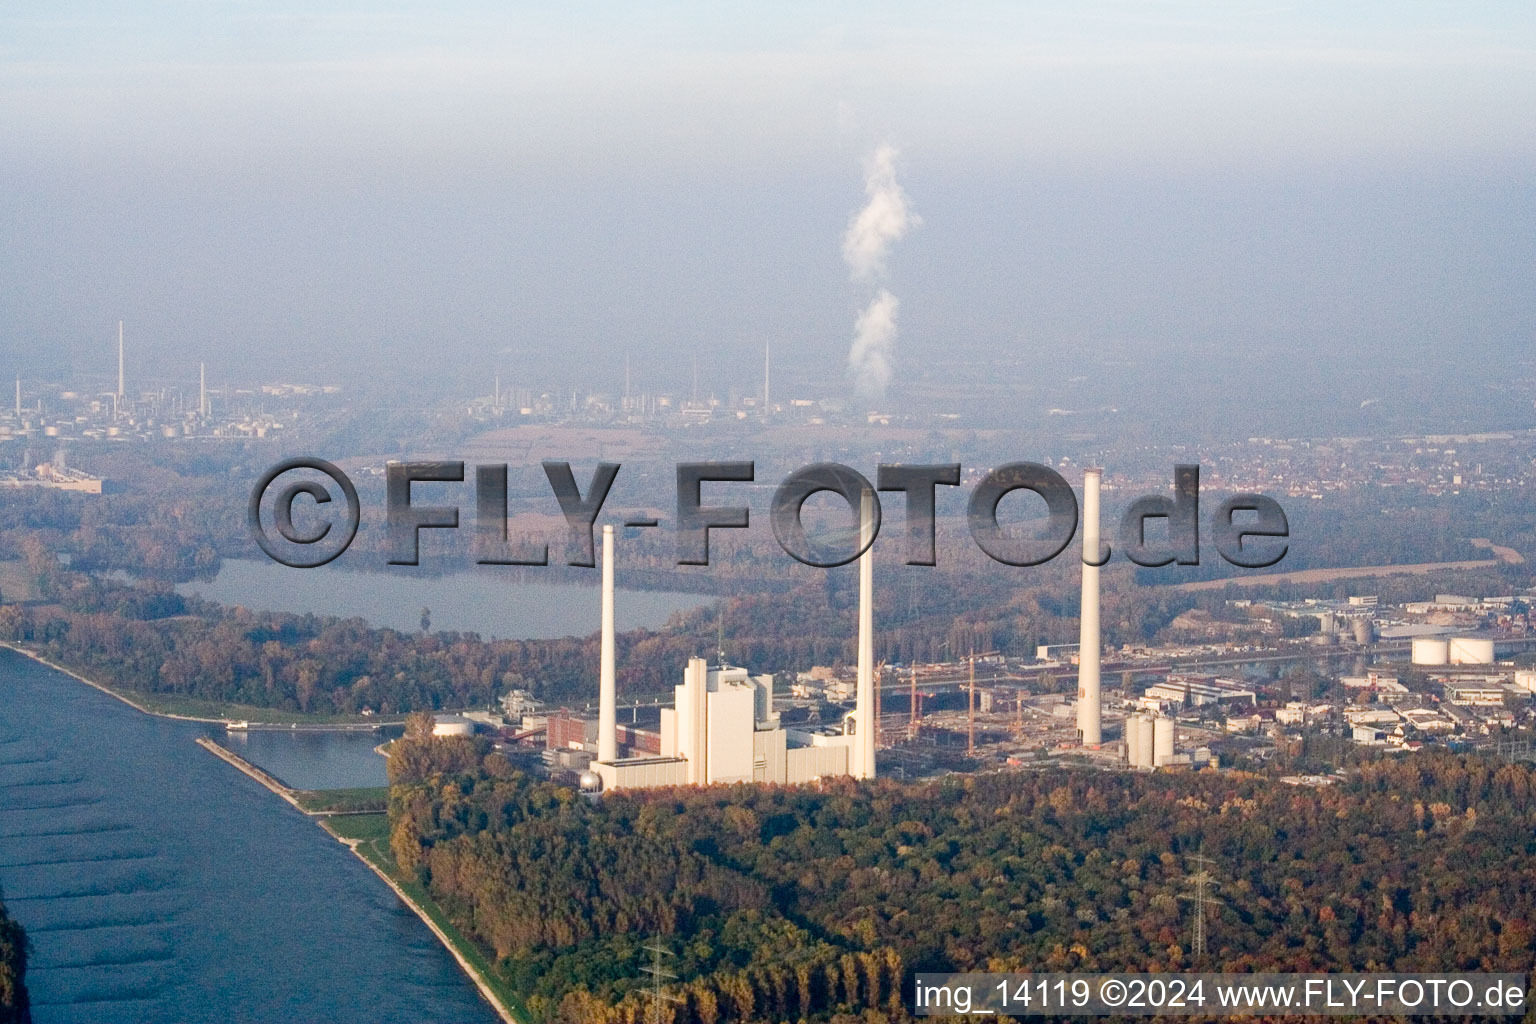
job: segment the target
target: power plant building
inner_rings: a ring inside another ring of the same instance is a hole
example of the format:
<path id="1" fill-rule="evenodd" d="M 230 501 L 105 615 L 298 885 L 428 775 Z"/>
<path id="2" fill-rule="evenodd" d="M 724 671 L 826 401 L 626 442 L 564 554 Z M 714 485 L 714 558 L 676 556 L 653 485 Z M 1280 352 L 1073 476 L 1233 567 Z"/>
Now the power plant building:
<path id="1" fill-rule="evenodd" d="M 689 659 L 680 685 L 674 687 L 674 707 L 661 709 L 659 755 L 619 757 L 615 713 L 613 603 L 613 527 L 603 527 L 603 620 L 600 676 L 599 757 L 589 768 L 604 790 L 743 783 L 803 784 L 827 776 L 873 777 L 873 730 L 859 728 L 866 722 L 873 723 L 873 671 L 870 665 L 872 588 L 868 549 L 861 567 L 860 678 L 858 709 L 848 714 L 839 726 L 818 731 L 784 728 L 774 708 L 774 677 L 723 664 L 712 667 L 702 658 Z M 861 773 L 856 762 L 862 751 L 867 769 Z"/>
<path id="2" fill-rule="evenodd" d="M 723 665 L 710 667 L 703 658 L 693 658 L 686 666 L 683 683 L 674 688 L 675 705 L 661 710 L 661 756 L 621 758 L 591 764 L 606 789 L 645 788 L 663 786 L 728 784 L 744 782 L 791 784 L 810 782 L 825 776 L 849 774 L 850 753 L 856 737 L 845 731 L 816 732 L 783 728 L 772 709 L 773 675 L 752 675 L 744 668 Z"/>

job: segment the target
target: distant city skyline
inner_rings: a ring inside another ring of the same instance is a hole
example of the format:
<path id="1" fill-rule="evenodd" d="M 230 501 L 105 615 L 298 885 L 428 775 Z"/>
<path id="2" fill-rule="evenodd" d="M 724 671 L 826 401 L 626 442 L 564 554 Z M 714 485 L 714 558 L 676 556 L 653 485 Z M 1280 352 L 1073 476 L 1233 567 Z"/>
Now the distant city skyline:
<path id="1" fill-rule="evenodd" d="M 901 295 L 901 334 L 891 354 L 890 405 L 958 360 L 1040 366 L 1039 382 L 1136 366 L 1136 384 L 1165 391 L 1189 375 L 1160 365 L 1205 366 L 1197 391 L 1229 393 L 1236 409 L 1286 409 L 1311 383 L 1379 366 L 1384 384 L 1422 393 L 1424 359 L 1466 376 L 1471 390 L 1502 379 L 1531 348 L 1536 286 L 1528 197 L 1536 155 L 1527 115 L 1536 102 L 1536 14 L 1516 4 L 1276 8 L 1125 4 L 824 9 L 807 5 L 752 12 L 679 5 L 643 15 L 617 5 L 581 13 L 477 4 L 367 12 L 336 5 L 25 5 L 0 13 L 0 205 L 14 268 L 0 285 L 0 372 L 57 378 L 109 367 L 119 318 L 129 327 L 130 377 L 181 378 L 206 361 L 213 376 L 453 383 L 494 373 L 556 383 L 619 375 L 629 355 L 637 390 L 680 390 L 696 357 L 708 388 L 756 390 L 765 346 L 772 345 L 776 385 L 807 379 L 858 394 L 846 362 L 853 321 L 871 297 L 842 264 L 841 238 L 864 199 L 862 159 L 884 142 L 900 150 L 900 182 L 924 224 L 890 252 L 891 292 Z"/>

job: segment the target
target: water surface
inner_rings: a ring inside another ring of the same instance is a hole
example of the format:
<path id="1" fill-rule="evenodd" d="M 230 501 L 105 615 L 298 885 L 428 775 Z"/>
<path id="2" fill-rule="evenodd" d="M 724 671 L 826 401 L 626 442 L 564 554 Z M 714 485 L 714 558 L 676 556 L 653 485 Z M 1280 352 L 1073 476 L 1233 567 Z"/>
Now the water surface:
<path id="1" fill-rule="evenodd" d="M 211 727 L 150 717 L 16 653 L 0 649 L 0 881 L 12 914 L 28 929 L 33 951 L 28 977 L 36 1024 L 137 1024 L 141 1022 L 314 1022 L 488 1024 L 498 1019 L 429 931 L 364 864 L 304 816 L 192 741 Z"/>
<path id="2" fill-rule="evenodd" d="M 215 740 L 230 750 L 296 789 L 333 789 L 386 786 L 385 759 L 375 748 L 402 733 L 404 728 L 395 726 L 375 731 L 336 731 L 273 729 L 237 730 L 214 735 Z"/>
<path id="3" fill-rule="evenodd" d="M 516 583 L 490 572 L 470 572 L 441 576 L 418 575 L 406 569 L 396 572 L 360 572 L 329 566 L 304 571 L 267 560 L 230 560 L 224 560 L 215 579 L 180 584 L 177 591 L 226 604 L 261 610 L 363 618 L 374 625 L 404 631 L 419 630 L 421 609 L 430 609 L 432 629 L 476 632 L 483 636 L 511 639 L 541 639 L 589 635 L 599 628 L 600 592 L 596 576 L 590 586 L 547 583 Z M 697 594 L 619 589 L 615 601 L 616 625 L 619 630 L 659 628 L 674 614 L 707 605 L 715 598 Z"/>

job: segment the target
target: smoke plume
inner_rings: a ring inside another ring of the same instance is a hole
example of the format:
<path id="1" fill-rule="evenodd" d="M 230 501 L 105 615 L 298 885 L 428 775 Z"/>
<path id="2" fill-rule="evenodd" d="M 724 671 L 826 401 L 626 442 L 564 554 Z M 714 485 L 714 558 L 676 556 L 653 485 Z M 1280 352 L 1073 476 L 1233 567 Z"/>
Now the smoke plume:
<path id="1" fill-rule="evenodd" d="M 855 324 L 855 335 L 849 354 L 849 364 L 854 373 L 856 385 L 862 396 L 871 400 L 881 398 L 892 377 L 891 353 L 897 330 L 896 315 L 899 308 L 899 299 L 882 287 L 876 297 L 859 315 Z"/>
<path id="2" fill-rule="evenodd" d="M 907 196 L 895 179 L 895 163 L 899 151 L 889 144 L 881 144 L 864 162 L 866 203 L 852 218 L 842 240 L 842 253 L 854 281 L 874 284 L 886 278 L 886 260 L 891 246 L 905 236 L 909 229 L 922 222 L 910 211 Z M 883 286 L 857 318 L 847 361 L 859 394 L 870 401 L 882 398 L 891 379 L 898 299 Z"/>

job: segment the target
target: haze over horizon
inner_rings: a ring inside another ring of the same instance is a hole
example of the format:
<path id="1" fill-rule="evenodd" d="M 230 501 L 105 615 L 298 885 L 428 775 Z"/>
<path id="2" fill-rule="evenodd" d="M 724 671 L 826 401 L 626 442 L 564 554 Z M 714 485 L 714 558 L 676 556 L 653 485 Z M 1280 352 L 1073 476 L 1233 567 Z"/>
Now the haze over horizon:
<path id="1" fill-rule="evenodd" d="M 1532 169 L 1536 169 L 1536 12 L 1515 4 L 1207 9 L 1191 4 L 876 9 L 804 5 L 759 12 L 676 5 L 643 16 L 616 4 L 583 12 L 459 3 L 448 14 L 400 3 L 382 13 L 352 4 L 20 4 L 0 13 L 0 193 L 9 270 L 0 280 L 0 375 L 107 375 L 118 318 L 128 322 L 134 371 L 146 378 L 194 374 L 199 359 L 232 376 L 454 382 L 501 372 L 508 383 L 550 387 L 621 374 L 629 353 L 638 389 L 685 391 L 694 356 L 709 389 L 756 389 L 764 343 L 772 343 L 776 375 L 855 393 L 846 363 L 853 322 L 871 296 L 842 263 L 841 238 L 864 198 L 862 160 L 883 143 L 900 149 L 896 175 L 923 223 L 890 251 L 886 277 L 901 302 L 888 405 L 956 359 L 1032 368 L 1045 405 L 1066 404 L 1070 377 L 1137 369 L 1105 394 L 1158 387 L 1193 406 L 1217 394 L 1262 418 L 1330 380 L 1407 394 L 1458 374 L 1456 396 L 1529 372 L 1536 288 Z"/>

